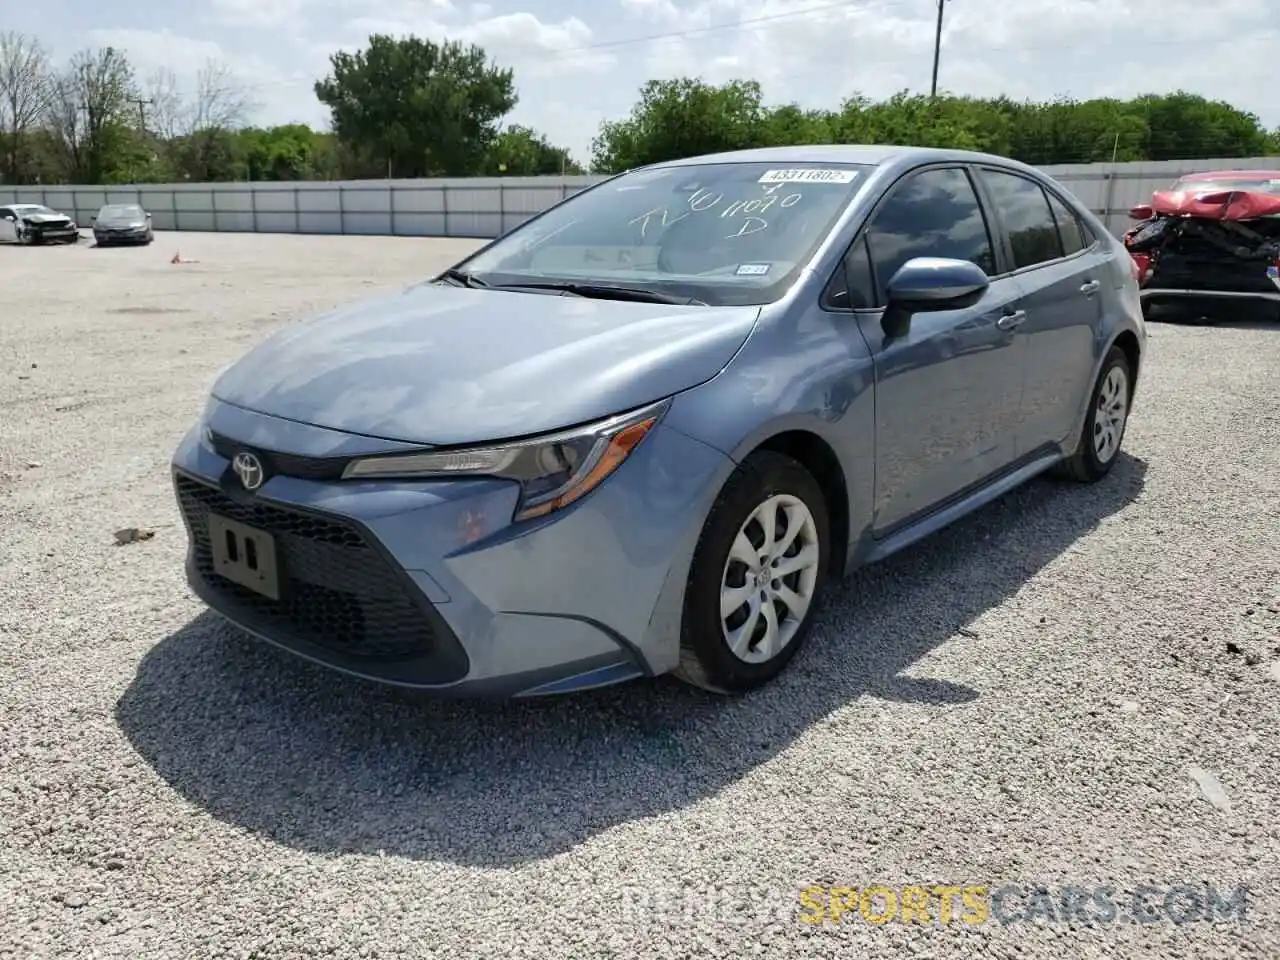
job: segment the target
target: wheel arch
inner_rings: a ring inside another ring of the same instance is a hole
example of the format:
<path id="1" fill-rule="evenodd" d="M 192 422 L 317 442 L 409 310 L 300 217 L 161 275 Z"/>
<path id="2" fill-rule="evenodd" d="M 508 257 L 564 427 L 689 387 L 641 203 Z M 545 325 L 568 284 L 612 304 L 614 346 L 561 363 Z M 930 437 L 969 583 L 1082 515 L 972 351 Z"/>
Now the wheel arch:
<path id="1" fill-rule="evenodd" d="M 831 539 L 828 568 L 830 579 L 838 579 L 845 567 L 849 546 L 850 516 L 850 501 L 845 471 L 834 449 L 823 437 L 809 430 L 793 428 L 772 435 L 756 444 L 743 459 L 757 452 L 768 451 L 785 455 L 797 461 L 814 477 L 823 493 L 828 513 Z"/>
<path id="2" fill-rule="evenodd" d="M 1142 358 L 1142 350 L 1137 336 L 1132 330 L 1124 329 L 1115 336 L 1111 343 L 1111 347 L 1117 347 L 1124 353 L 1130 368 L 1131 380 L 1130 389 L 1131 395 L 1136 388 L 1136 384 L 1139 377 Z"/>

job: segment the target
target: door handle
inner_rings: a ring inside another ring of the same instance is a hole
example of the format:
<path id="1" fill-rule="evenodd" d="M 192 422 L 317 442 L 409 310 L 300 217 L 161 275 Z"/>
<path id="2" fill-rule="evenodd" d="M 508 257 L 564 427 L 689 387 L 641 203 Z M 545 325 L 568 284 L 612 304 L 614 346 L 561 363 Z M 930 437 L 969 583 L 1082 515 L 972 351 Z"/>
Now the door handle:
<path id="1" fill-rule="evenodd" d="M 1014 329 L 1023 323 L 1028 318 L 1025 310 L 1019 310 L 1018 311 L 1001 316 L 996 325 L 1001 330 L 1006 331 Z"/>
<path id="2" fill-rule="evenodd" d="M 1099 290 L 1100 286 L 1100 282 L 1096 280 L 1091 280 L 1081 285 L 1080 292 L 1086 296 L 1091 296 Z"/>

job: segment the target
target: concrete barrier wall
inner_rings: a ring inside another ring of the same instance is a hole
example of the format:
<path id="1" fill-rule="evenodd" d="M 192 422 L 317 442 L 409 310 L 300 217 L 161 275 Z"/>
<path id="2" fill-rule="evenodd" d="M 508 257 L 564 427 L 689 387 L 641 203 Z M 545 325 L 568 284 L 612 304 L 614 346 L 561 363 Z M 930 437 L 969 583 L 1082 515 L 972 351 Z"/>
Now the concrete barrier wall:
<path id="1" fill-rule="evenodd" d="M 156 230 L 417 236 L 475 238 L 495 237 L 602 178 L 597 176 L 348 181 L 148 184 L 136 186 L 0 186 L 0 204 L 34 201 L 72 215 L 82 227 L 107 202 L 138 202 L 151 213 Z M 1103 218 L 1111 230 L 1119 235 L 1128 223 L 1127 210 L 1187 172 L 1217 169 L 1280 168 L 1280 157 L 1262 158 L 1063 165 L 1042 168 Z"/>

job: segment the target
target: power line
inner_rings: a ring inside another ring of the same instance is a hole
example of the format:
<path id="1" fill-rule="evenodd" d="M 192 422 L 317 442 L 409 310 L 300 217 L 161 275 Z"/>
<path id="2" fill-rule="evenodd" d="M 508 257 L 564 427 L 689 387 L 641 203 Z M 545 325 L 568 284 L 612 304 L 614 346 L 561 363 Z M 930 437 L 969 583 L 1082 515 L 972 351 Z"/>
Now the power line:
<path id="1" fill-rule="evenodd" d="M 1050 50 L 1067 54 L 1078 53 L 1096 54 L 1097 47 L 1093 45 L 1072 48 L 1059 42 L 1049 42 L 1042 44 L 1019 43 L 985 46 L 980 50 L 948 48 L 953 56 L 959 53 L 977 54 L 1034 52 L 1044 50 Z M 1237 44 L 1241 41 L 1238 35 L 1204 38 L 1182 38 L 1143 40 L 1143 48 L 1188 46 L 1209 47 L 1230 43 Z M 802 78 L 809 78 L 819 71 L 829 76 L 838 65 L 825 63 L 811 63 L 802 70 L 789 72 L 768 77 L 768 83 L 774 84 Z M 918 62 L 918 52 L 868 61 L 867 68 L 873 71 L 881 67 Z M 575 107 L 580 110 L 607 110 L 612 108 L 601 101 L 575 101 Z M 836 103 L 831 109 L 839 108 Z"/>
<path id="2" fill-rule="evenodd" d="M 538 60 L 570 57 L 579 53 L 643 43 L 683 38 L 721 30 L 736 30 L 760 24 L 800 17 L 815 13 L 851 7 L 856 0 L 839 0 L 839 2 L 829 3 L 781 13 L 750 18 L 676 31 L 595 43 L 561 49 L 546 57 L 540 56 Z M 884 2 L 865 3 L 855 9 L 866 10 L 904 5 L 909 0 L 884 0 Z"/>
<path id="3" fill-rule="evenodd" d="M 603 41 L 529 55 L 528 59 L 535 61 L 539 64 L 575 59 L 585 54 L 632 45 L 655 43 L 722 31 L 735 32 L 763 24 L 799 18 L 813 14 L 845 8 L 851 8 L 860 12 L 908 5 L 913 0 L 876 0 L 860 4 L 857 0 L 840 0 L 834 2 L 784 12 L 674 31 Z M 295 78 L 285 82 L 285 85 L 309 85 L 315 81 L 303 78 Z M 521 58 L 515 58 L 517 64 Z"/>

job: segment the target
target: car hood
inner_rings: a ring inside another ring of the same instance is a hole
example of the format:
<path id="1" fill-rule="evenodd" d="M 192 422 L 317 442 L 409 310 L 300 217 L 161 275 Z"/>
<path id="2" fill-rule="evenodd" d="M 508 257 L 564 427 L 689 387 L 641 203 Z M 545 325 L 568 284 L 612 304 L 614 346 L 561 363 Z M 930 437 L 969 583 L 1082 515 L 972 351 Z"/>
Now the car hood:
<path id="1" fill-rule="evenodd" d="M 468 444 L 531 435 L 576 425 L 655 401 L 713 378 L 741 347 L 759 314 L 760 307 L 700 307 L 626 302 L 421 284 L 391 296 L 356 304 L 277 333 L 222 373 L 212 389 L 215 398 L 260 413 L 357 434 L 430 445 Z"/>
<path id="2" fill-rule="evenodd" d="M 26 214 L 21 218 L 27 222 L 43 224 L 48 223 L 60 223 L 69 221 L 70 218 L 65 215 L 59 214 Z"/>
<path id="3" fill-rule="evenodd" d="M 131 218 L 124 217 L 120 218 L 100 218 L 94 223 L 95 227 L 121 228 L 134 227 L 142 228 L 145 227 L 145 218 Z"/>
<path id="4" fill-rule="evenodd" d="M 1257 191 L 1197 191 L 1193 189 L 1184 191 L 1157 191 L 1153 196 L 1152 209 L 1155 214 L 1167 216 L 1189 216 L 1198 218 L 1231 221 L 1255 219 L 1262 217 L 1280 215 L 1280 195 Z"/>

